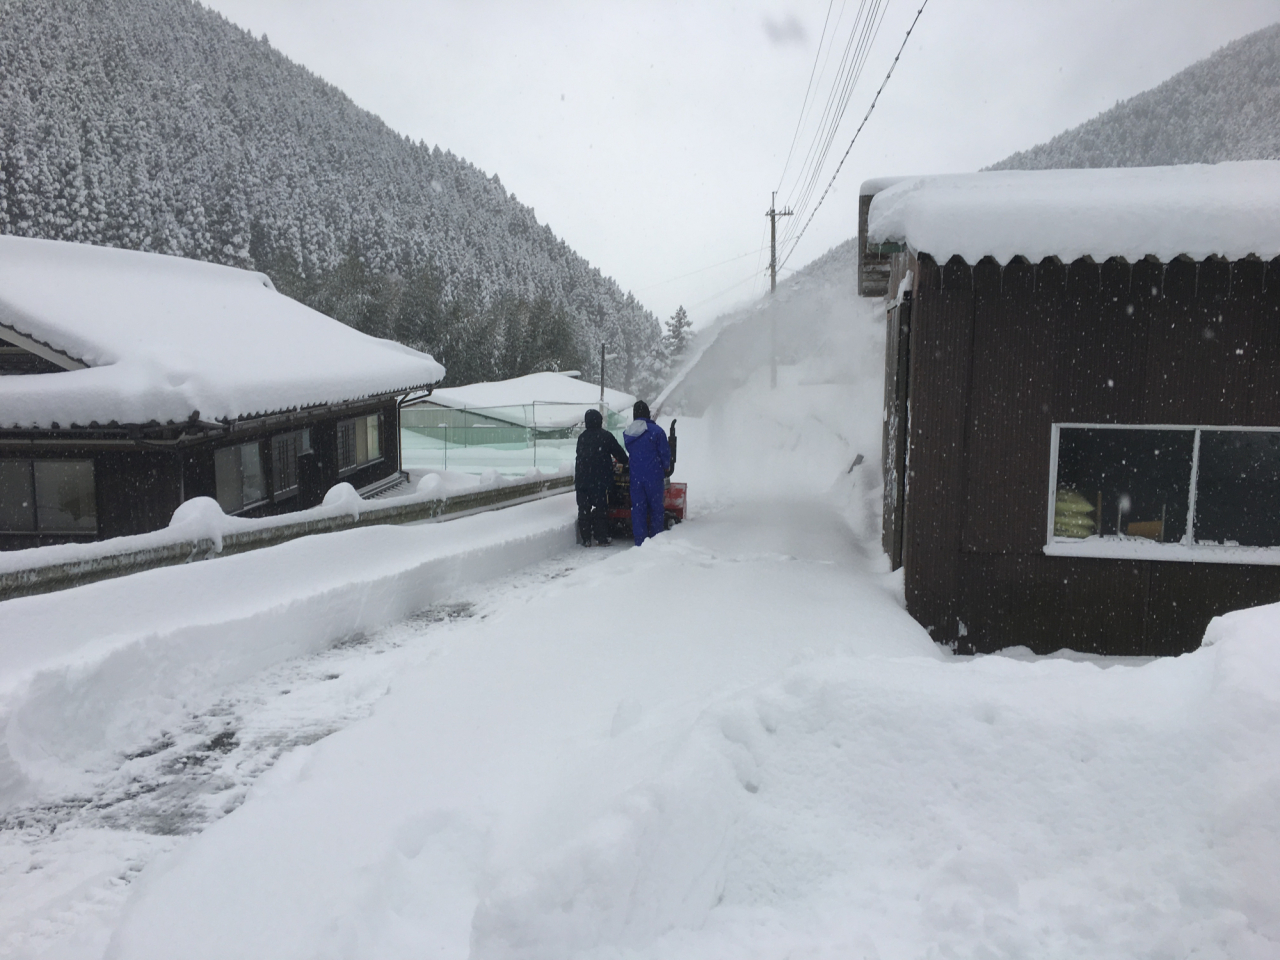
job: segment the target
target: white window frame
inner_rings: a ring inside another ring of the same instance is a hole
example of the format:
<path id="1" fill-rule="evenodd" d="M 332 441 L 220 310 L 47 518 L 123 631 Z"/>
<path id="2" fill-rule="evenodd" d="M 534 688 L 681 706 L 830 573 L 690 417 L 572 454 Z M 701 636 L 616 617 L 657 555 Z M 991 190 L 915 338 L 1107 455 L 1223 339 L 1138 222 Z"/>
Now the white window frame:
<path id="1" fill-rule="evenodd" d="M 1052 424 L 1047 510 L 1045 555 L 1061 557 L 1264 565 L 1280 565 L 1280 546 L 1248 546 L 1195 542 L 1194 527 L 1199 466 L 1200 437 L 1202 432 L 1243 432 L 1280 433 L 1280 427 L 1264 426 L 1228 426 L 1199 424 L 1063 423 Z M 1120 534 L 1103 536 L 1095 535 L 1082 539 L 1055 537 L 1054 532 L 1060 430 L 1065 429 L 1194 431 L 1191 471 L 1188 492 L 1188 512 L 1186 532 L 1179 543 L 1166 543 Z"/>

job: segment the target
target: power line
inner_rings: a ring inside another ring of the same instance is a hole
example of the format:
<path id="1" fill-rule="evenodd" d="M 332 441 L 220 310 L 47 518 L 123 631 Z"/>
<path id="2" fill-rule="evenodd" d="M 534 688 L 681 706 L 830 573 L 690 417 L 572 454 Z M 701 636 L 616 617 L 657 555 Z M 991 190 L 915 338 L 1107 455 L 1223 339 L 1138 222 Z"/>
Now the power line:
<path id="1" fill-rule="evenodd" d="M 867 61 L 867 56 L 886 8 L 877 1 L 861 10 L 860 27 L 849 38 L 842 64 L 841 76 L 836 78 L 823 127 L 818 133 L 803 178 L 796 188 L 800 195 L 795 198 L 796 219 L 791 221 L 780 239 L 786 245 L 809 210 L 827 164 L 827 157 L 836 137 L 855 86 Z"/>
<path id="2" fill-rule="evenodd" d="M 851 32 L 841 64 L 841 73 L 835 80 L 824 117 L 831 117 L 818 135 L 821 142 L 820 151 L 808 169 L 808 177 L 801 189 L 801 194 L 796 204 L 800 217 L 804 216 L 818 184 L 829 152 L 854 90 L 859 80 L 889 5 L 876 0 L 868 10 L 864 4 L 859 10 L 861 29 Z M 799 217 L 787 227 L 783 242 L 789 241 L 799 222 Z"/>
<path id="3" fill-rule="evenodd" d="M 804 203 L 803 193 L 820 173 L 834 130 L 834 116 L 843 80 L 850 68 L 850 55 L 856 40 L 866 32 L 867 20 L 863 15 L 866 10 L 867 0 L 861 0 L 848 39 L 844 46 L 828 93 L 817 123 L 812 140 L 806 152 L 797 177 L 796 184 L 787 200 L 796 200 L 795 206 L 803 211 Z M 834 46 L 834 42 L 828 47 L 827 55 L 828 62 Z M 837 22 L 837 29 L 843 16 L 843 6 Z M 823 74 L 827 70 L 824 63 Z M 796 201 L 798 190 L 800 195 Z"/>
<path id="4" fill-rule="evenodd" d="M 829 0 L 828 9 L 824 20 L 824 24 L 818 47 L 815 53 L 815 59 L 803 101 L 800 113 L 789 150 L 778 184 L 778 189 L 780 190 L 792 157 L 804 119 L 810 93 L 817 70 L 818 63 L 820 59 L 834 0 Z"/>
<path id="5" fill-rule="evenodd" d="M 758 271 L 753 271 L 750 275 L 690 306 L 687 310 L 692 310 L 697 307 L 716 299 L 725 294 L 751 281 L 757 279 Z"/>
<path id="6" fill-rule="evenodd" d="M 689 272 L 684 274 L 638 288 L 635 292 L 641 292 L 701 273 L 754 255 L 758 255 L 759 250 L 754 250 Z"/>
<path id="7" fill-rule="evenodd" d="M 879 98 L 886 86 L 924 9 L 929 0 L 922 0 L 921 6 L 906 33 L 904 39 L 870 105 L 832 176 L 813 210 L 792 243 L 791 247 L 783 261 L 784 265 L 796 248 L 838 176 L 858 137 L 875 108 Z"/>

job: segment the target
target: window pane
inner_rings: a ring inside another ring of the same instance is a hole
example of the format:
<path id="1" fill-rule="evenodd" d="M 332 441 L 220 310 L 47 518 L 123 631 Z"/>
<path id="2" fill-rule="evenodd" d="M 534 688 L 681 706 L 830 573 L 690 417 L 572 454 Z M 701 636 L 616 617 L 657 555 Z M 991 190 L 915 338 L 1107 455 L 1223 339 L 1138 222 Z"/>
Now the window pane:
<path id="1" fill-rule="evenodd" d="M 339 470 L 345 470 L 356 465 L 355 431 L 356 422 L 349 420 L 340 422 L 338 426 L 338 438 Z"/>
<path id="2" fill-rule="evenodd" d="M 1251 431 L 1202 431 L 1201 435 L 1194 530 L 1196 540 L 1202 542 L 1230 542 L 1253 546 L 1280 546 L 1280 433 Z"/>
<path id="3" fill-rule="evenodd" d="M 368 460 L 376 460 L 381 457 L 379 428 L 380 426 L 380 414 L 376 414 L 366 418 L 367 430 L 367 442 Z"/>
<path id="4" fill-rule="evenodd" d="M 355 462 L 362 465 L 368 462 L 369 458 L 368 449 L 368 435 L 366 418 L 361 418 L 353 423 L 355 430 L 355 439 L 356 451 Z"/>
<path id="5" fill-rule="evenodd" d="M 261 459 L 260 443 L 255 442 L 240 445 L 240 451 L 243 504 L 247 506 L 265 499 L 265 485 Z"/>
<path id="6" fill-rule="evenodd" d="M 93 466 L 92 461 L 49 461 L 34 461 L 34 475 L 38 528 L 42 531 L 96 533 L 97 529 Z"/>
<path id="7" fill-rule="evenodd" d="M 300 431 L 275 437 L 272 440 L 274 480 L 274 492 L 278 495 L 292 491 L 297 488 L 297 459 L 301 448 L 302 436 Z"/>
<path id="8" fill-rule="evenodd" d="M 32 486 L 32 471 L 31 460 L 0 460 L 0 531 L 30 532 L 35 530 L 35 504 Z"/>
<path id="9" fill-rule="evenodd" d="M 224 513 L 231 514 L 240 510 L 243 506 L 240 467 L 240 456 L 238 447 L 225 447 L 214 451 L 216 494 L 217 500 Z"/>
<path id="10" fill-rule="evenodd" d="M 1194 430 L 1172 430 L 1061 428 L 1059 435 L 1055 520 L 1055 535 L 1080 538 L 1094 534 L 1139 536 L 1163 542 L 1177 542 L 1185 534 L 1194 434 Z"/>

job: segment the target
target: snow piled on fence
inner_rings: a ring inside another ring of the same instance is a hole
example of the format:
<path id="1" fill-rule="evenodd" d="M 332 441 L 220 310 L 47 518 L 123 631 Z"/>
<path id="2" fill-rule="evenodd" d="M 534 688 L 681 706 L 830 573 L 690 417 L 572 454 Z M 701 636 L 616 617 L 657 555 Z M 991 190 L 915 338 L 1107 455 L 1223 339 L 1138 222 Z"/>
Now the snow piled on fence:
<path id="1" fill-rule="evenodd" d="M 942 262 L 957 254 L 973 265 L 987 255 L 1004 264 L 1019 254 L 1034 263 L 1051 256 L 1068 263 L 1087 255 L 1099 261 L 1118 256 L 1134 262 L 1150 255 L 1166 262 L 1184 254 L 1198 261 L 1214 255 L 1233 260 L 1255 255 L 1267 261 L 1280 253 L 1280 161 L 1266 160 L 1161 167 L 988 172 L 908 178 L 888 186 L 876 195 L 869 212 L 868 237 L 871 242 L 902 241 Z"/>
<path id="2" fill-rule="evenodd" d="M 516 485 L 564 474 L 529 469 L 522 477 L 503 477 L 492 469 L 476 475 L 437 470 L 413 471 L 413 490 L 372 500 L 364 500 L 349 483 L 338 483 L 328 490 L 322 503 L 313 508 L 265 517 L 253 518 L 226 515 L 216 501 L 208 497 L 193 498 L 179 505 L 166 528 L 146 533 L 83 543 L 53 544 L 21 550 L 0 552 L 0 575 L 53 565 L 83 563 L 122 554 L 145 551 L 204 540 L 212 541 L 215 552 L 220 552 L 224 536 L 347 516 L 357 519 L 365 512 L 444 499 L 456 495 Z"/>

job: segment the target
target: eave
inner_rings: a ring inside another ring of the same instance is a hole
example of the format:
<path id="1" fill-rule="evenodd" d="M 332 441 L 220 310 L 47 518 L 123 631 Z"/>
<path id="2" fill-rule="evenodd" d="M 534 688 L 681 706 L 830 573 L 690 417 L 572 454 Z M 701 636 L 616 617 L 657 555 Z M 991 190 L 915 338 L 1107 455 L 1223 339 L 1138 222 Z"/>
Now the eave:
<path id="1" fill-rule="evenodd" d="M 0 447 L 74 446 L 125 449 L 141 447 L 162 448 L 186 447 L 210 441 L 223 436 L 245 437 L 272 432 L 283 427 L 302 427 L 348 413 L 381 405 L 432 386 L 424 385 L 372 395 L 358 399 L 241 417 L 233 420 L 204 421 L 195 410 L 190 419 L 181 423 L 117 423 L 62 426 L 55 424 L 47 428 L 0 428 Z"/>

